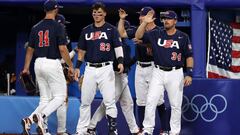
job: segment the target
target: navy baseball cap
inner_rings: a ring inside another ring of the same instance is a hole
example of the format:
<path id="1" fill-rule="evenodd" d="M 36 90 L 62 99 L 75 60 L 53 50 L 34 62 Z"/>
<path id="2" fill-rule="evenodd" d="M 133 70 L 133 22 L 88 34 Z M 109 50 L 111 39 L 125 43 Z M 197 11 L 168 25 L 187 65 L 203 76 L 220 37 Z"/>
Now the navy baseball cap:
<path id="1" fill-rule="evenodd" d="M 60 8 L 63 8 L 63 6 L 60 6 L 57 2 L 56 0 L 49 0 L 45 1 L 44 5 L 44 9 L 45 11 L 49 11 Z"/>
<path id="2" fill-rule="evenodd" d="M 170 10 L 165 12 L 160 12 L 160 18 L 166 18 L 173 19 L 177 19 L 177 14 L 173 11 Z"/>
<path id="3" fill-rule="evenodd" d="M 63 15 L 59 14 L 58 13 L 55 19 L 57 22 L 65 25 L 65 24 L 69 24 L 71 22 L 67 21 L 66 21 L 65 17 Z"/>
<path id="4" fill-rule="evenodd" d="M 152 7 L 146 7 L 142 8 L 139 12 L 136 12 L 141 16 L 146 16 L 149 11 L 153 10 L 154 11 Z M 155 18 L 155 13 L 154 16 Z"/>

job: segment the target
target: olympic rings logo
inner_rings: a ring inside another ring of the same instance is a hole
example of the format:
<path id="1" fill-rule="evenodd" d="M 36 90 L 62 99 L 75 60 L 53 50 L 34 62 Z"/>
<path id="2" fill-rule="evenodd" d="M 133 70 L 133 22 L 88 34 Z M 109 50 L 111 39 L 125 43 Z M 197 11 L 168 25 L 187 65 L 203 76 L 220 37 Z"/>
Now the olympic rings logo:
<path id="1" fill-rule="evenodd" d="M 182 117 L 185 121 L 190 122 L 196 121 L 199 116 L 206 122 L 212 122 L 217 118 L 218 114 L 222 113 L 226 110 L 227 106 L 227 101 L 225 97 L 223 95 L 217 94 L 211 97 L 209 101 L 208 100 L 205 96 L 201 94 L 196 94 L 191 100 L 191 102 L 184 94 L 183 99 L 184 103 L 182 107 Z M 224 103 L 220 105 L 220 107 L 213 103 L 222 103 L 222 102 Z M 214 115 L 209 115 L 208 111 L 209 112 Z M 189 116 L 189 114 L 193 114 L 193 116 Z M 202 102 L 195 102 L 197 101 L 201 101 Z M 200 103 L 204 102 L 201 105 Z M 197 104 L 195 103 L 199 103 Z"/>

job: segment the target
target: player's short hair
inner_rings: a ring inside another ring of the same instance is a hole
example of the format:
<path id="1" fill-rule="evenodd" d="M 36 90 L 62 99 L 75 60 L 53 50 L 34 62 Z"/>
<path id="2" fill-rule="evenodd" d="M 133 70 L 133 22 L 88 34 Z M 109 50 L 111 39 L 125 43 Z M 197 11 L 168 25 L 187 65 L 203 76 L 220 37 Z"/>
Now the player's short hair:
<path id="1" fill-rule="evenodd" d="M 106 8 L 105 4 L 104 4 L 101 2 L 97 2 L 92 5 L 92 10 L 97 10 L 101 8 L 104 12 L 106 12 Z"/>

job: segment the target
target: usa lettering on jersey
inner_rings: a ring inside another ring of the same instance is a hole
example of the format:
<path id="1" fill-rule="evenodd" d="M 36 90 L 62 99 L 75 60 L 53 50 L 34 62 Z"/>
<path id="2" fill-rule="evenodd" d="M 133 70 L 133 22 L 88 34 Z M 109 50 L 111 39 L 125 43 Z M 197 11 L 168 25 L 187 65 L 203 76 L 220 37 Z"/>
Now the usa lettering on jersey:
<path id="1" fill-rule="evenodd" d="M 175 48 L 179 49 L 179 45 L 178 41 L 175 41 L 171 39 L 172 40 L 163 40 L 160 38 L 159 37 L 158 42 L 157 44 L 162 47 L 166 48 L 170 48 L 177 47 Z"/>
<path id="2" fill-rule="evenodd" d="M 104 39 L 108 39 L 106 32 L 96 31 L 97 32 L 86 33 L 85 36 L 85 40 L 91 40 Z"/>

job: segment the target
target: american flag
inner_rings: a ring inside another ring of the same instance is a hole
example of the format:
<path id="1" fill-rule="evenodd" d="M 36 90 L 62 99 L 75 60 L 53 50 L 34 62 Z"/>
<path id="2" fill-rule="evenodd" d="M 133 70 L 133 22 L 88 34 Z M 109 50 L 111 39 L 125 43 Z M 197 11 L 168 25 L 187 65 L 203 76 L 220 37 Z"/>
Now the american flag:
<path id="1" fill-rule="evenodd" d="M 207 74 L 208 78 L 223 78 L 240 79 L 240 24 L 236 23 L 233 23 L 227 24 L 218 20 L 216 20 L 212 18 L 210 18 L 210 36 L 208 57 L 207 70 Z"/>

